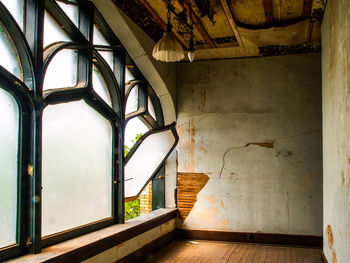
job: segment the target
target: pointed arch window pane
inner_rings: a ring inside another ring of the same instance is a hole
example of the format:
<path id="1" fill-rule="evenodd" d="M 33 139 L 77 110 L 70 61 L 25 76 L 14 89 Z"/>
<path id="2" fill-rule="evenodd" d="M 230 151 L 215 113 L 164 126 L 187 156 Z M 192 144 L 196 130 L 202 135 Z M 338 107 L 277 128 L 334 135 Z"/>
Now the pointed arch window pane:
<path id="1" fill-rule="evenodd" d="M 137 117 L 135 117 L 128 121 L 128 122 L 125 128 L 125 144 L 130 150 L 136 142 L 136 137 L 141 134 L 142 135 L 148 132 L 149 130 L 147 126 Z"/>
<path id="2" fill-rule="evenodd" d="M 70 4 L 59 1 L 56 1 L 57 3 L 71 20 L 78 28 L 79 22 L 79 6 L 74 4 Z"/>
<path id="3" fill-rule="evenodd" d="M 113 161 L 112 140 L 112 127 L 109 121 L 103 117 L 86 103 L 82 101 L 46 106 L 43 116 L 42 176 L 42 234 L 45 236 L 107 218 L 112 215 L 111 199 L 112 191 L 112 165 Z"/>
<path id="4" fill-rule="evenodd" d="M 19 124 L 18 126 L 19 117 L 18 106 L 11 94 L 0 88 L 0 169 L 0 209 L 1 213 L 0 220 L 0 248 L 11 245 L 16 244 L 17 201 L 18 167 L 17 169 L 18 142 Z"/>
<path id="5" fill-rule="evenodd" d="M 96 45 L 101 45 L 110 46 L 110 44 L 103 34 L 98 28 L 99 26 L 95 24 L 94 26 L 93 39 L 93 44 Z"/>
<path id="6" fill-rule="evenodd" d="M 114 65 L 113 67 L 114 63 L 114 55 L 112 51 L 98 51 L 99 53 L 104 59 L 107 63 L 113 72 Z"/>
<path id="7" fill-rule="evenodd" d="M 125 68 L 125 83 L 127 84 L 131 82 L 129 81 L 135 80 L 135 77 L 134 76 L 129 69 L 127 65 Z"/>
<path id="8" fill-rule="evenodd" d="M 23 30 L 24 4 L 23 0 L 1 0 L 1 1 L 9 11 L 16 21 L 17 23 L 20 27 Z"/>
<path id="9" fill-rule="evenodd" d="M 51 44 L 53 43 L 62 41 L 67 42 L 71 41 L 70 37 L 68 35 L 57 22 L 47 11 L 45 11 L 44 22 L 44 47 L 46 47 Z"/>
<path id="10" fill-rule="evenodd" d="M 156 120 L 156 115 L 153 104 L 149 96 L 148 98 L 148 111 L 152 117 Z"/>
<path id="11" fill-rule="evenodd" d="M 94 65 L 93 68 L 93 88 L 98 95 L 111 107 L 112 107 L 112 101 L 109 92 L 107 84 L 103 77 L 98 68 Z"/>
<path id="12" fill-rule="evenodd" d="M 78 54 L 76 50 L 64 49 L 57 53 L 51 61 L 47 69 L 45 76 L 43 88 L 45 90 L 63 88 L 70 87 L 74 87 L 77 83 L 78 59 Z"/>
<path id="13" fill-rule="evenodd" d="M 138 110 L 138 87 L 136 86 L 134 87 L 133 87 L 128 96 L 125 110 L 125 114 L 129 114 Z"/>
<path id="14" fill-rule="evenodd" d="M 10 72 L 18 78 L 22 80 L 23 80 L 23 73 L 21 65 L 19 60 L 19 56 L 16 49 L 14 44 L 8 32 L 2 23 L 0 21 L 0 55 L 1 53 L 0 65 Z"/>

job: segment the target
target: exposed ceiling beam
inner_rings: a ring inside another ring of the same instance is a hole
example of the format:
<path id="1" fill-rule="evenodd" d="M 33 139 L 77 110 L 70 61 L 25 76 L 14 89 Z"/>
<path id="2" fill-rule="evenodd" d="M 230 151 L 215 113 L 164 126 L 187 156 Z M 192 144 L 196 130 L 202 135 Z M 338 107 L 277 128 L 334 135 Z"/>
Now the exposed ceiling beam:
<path id="1" fill-rule="evenodd" d="M 271 25 L 273 24 L 273 5 L 272 0 L 263 0 L 264 11 L 265 11 L 266 24 Z"/>
<path id="2" fill-rule="evenodd" d="M 312 7 L 313 0 L 304 0 L 303 8 L 302 17 L 302 18 L 306 18 L 311 17 Z"/>
<path id="3" fill-rule="evenodd" d="M 185 9 L 190 10 L 191 8 L 192 19 L 194 24 L 196 28 L 203 38 L 208 45 L 212 48 L 216 48 L 216 45 L 212 38 L 209 35 L 205 29 L 197 15 L 194 12 L 187 1 L 188 0 L 177 0 L 178 2 L 182 7 L 183 8 L 187 8 Z"/>
<path id="4" fill-rule="evenodd" d="M 157 24 L 161 27 L 164 32 L 166 31 L 166 24 L 161 18 L 153 9 L 146 0 L 138 0 L 145 8 L 150 14 Z M 176 34 L 174 34 L 177 39 L 184 49 L 187 49 L 187 46 L 178 38 Z"/>
<path id="5" fill-rule="evenodd" d="M 166 31 L 166 24 L 160 17 L 153 9 L 148 3 L 147 1 L 143 0 L 139 0 L 139 1 L 146 9 L 151 15 L 152 17 L 155 21 L 162 29 L 164 31 Z"/>
<path id="6" fill-rule="evenodd" d="M 233 32 L 240 47 L 244 47 L 244 44 L 241 37 L 237 26 L 234 19 L 231 11 L 227 2 L 227 0 L 220 0 L 225 13 L 226 17 L 229 22 L 231 28 Z"/>

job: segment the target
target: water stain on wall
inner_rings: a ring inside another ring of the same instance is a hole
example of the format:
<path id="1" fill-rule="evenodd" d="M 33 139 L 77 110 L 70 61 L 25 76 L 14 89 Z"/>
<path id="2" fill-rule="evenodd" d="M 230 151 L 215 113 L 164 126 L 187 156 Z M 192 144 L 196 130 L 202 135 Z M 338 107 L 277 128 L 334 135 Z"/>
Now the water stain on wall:
<path id="1" fill-rule="evenodd" d="M 197 195 L 201 190 L 205 186 L 209 179 L 208 175 L 201 173 L 177 173 L 177 192 L 176 201 L 179 212 L 180 218 L 183 220 L 185 220 L 191 211 L 195 204 L 197 200 Z"/>

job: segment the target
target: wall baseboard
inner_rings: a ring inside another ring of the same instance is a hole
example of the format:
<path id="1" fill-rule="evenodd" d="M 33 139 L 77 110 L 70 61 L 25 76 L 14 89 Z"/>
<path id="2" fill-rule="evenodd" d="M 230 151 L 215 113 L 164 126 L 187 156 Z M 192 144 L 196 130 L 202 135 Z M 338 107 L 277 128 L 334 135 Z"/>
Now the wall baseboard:
<path id="1" fill-rule="evenodd" d="M 121 259 L 118 260 L 114 263 L 125 263 L 136 262 L 140 262 L 147 259 L 151 260 L 154 255 L 153 253 L 157 251 L 176 239 L 176 230 L 174 230 L 170 232 L 153 241 L 141 248 L 135 251 Z"/>
<path id="2" fill-rule="evenodd" d="M 273 244 L 278 245 L 301 246 L 314 247 L 318 248 L 322 248 L 323 240 L 322 236 L 298 235 L 281 234 L 259 233 L 238 232 L 218 231 L 198 230 L 176 229 L 177 238 L 182 239 L 212 240 L 213 241 L 239 242 L 248 243 Z"/>

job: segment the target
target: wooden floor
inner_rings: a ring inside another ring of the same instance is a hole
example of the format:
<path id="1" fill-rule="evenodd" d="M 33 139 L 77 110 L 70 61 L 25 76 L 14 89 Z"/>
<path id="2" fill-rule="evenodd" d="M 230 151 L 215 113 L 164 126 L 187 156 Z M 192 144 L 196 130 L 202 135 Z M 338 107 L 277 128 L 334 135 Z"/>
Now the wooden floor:
<path id="1" fill-rule="evenodd" d="M 308 248 L 302 248 L 275 246 L 266 245 L 250 244 L 203 241 L 176 240 L 154 254 L 148 256 L 148 260 L 144 261 L 148 263 L 163 262 L 181 262 L 188 263 L 193 262 L 197 263 L 202 262 L 224 262 L 247 263 L 318 263 L 322 262 L 321 251 L 320 249 Z"/>

